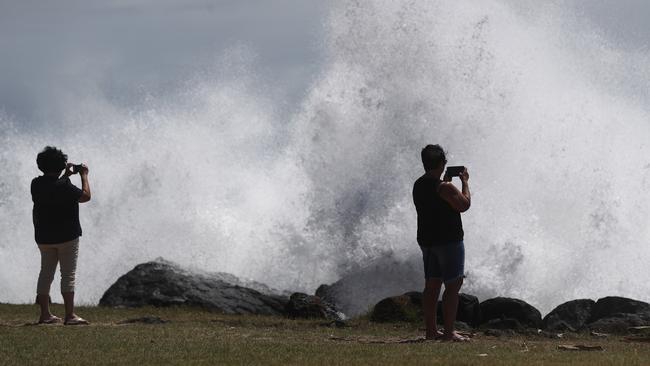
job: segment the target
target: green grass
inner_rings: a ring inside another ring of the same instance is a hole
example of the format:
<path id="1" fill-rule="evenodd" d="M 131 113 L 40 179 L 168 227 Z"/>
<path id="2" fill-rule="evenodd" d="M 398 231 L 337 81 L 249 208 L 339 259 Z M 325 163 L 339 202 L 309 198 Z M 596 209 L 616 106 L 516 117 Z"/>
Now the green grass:
<path id="1" fill-rule="evenodd" d="M 0 365 L 56 364 L 61 365 L 83 364 L 88 365 L 114 364 L 127 365 L 195 364 L 218 365 L 228 364 L 239 365 L 259 364 L 268 365 L 328 365 L 347 364 L 370 365 L 449 365 L 646 365 L 650 365 L 650 344 L 622 342 L 622 338 L 592 339 L 588 335 L 574 336 L 563 339 L 551 339 L 534 336 L 495 338 L 478 334 L 469 345 L 431 342 L 399 344 L 369 344 L 362 341 L 388 341 L 396 339 L 413 339 L 423 334 L 418 326 L 410 324 L 373 324 L 364 319 L 351 320 L 350 327 L 340 329 L 324 326 L 322 321 L 292 320 L 276 317 L 223 315 L 198 309 L 165 308 L 114 309 L 94 307 L 82 307 L 77 310 L 80 315 L 92 322 L 90 326 L 69 327 L 60 325 L 28 325 L 37 319 L 38 308 L 33 305 L 0 305 Z M 152 325 L 140 324 L 118 325 L 119 321 L 146 315 L 158 316 L 171 322 L 164 324 Z M 602 345 L 606 351 L 561 351 L 556 348 L 560 344 Z M 54 314 L 62 314 L 62 306 L 54 305 Z"/>

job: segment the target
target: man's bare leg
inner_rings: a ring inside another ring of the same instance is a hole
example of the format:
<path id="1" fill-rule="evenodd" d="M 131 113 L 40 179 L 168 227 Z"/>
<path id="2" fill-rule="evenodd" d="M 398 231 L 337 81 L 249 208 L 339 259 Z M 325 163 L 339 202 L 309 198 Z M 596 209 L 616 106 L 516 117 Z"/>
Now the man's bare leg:
<path id="1" fill-rule="evenodd" d="M 456 319 L 459 296 L 458 298 L 459 291 L 463 283 L 463 278 L 461 277 L 452 281 L 446 282 L 442 300 L 443 306 L 444 332 L 444 339 L 449 340 L 462 341 L 467 339 L 456 333 L 454 329 L 454 323 Z"/>
<path id="2" fill-rule="evenodd" d="M 433 278 L 429 279 L 426 279 L 425 288 L 423 294 L 423 309 L 425 321 L 426 333 L 426 339 L 437 339 L 440 335 L 437 329 L 436 318 L 438 298 L 439 296 L 442 284 L 442 280 L 438 278 Z"/>

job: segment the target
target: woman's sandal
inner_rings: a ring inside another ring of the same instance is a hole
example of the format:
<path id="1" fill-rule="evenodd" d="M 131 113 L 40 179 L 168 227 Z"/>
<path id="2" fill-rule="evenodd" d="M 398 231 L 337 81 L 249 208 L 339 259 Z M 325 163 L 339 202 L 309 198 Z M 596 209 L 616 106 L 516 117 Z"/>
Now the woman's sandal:
<path id="1" fill-rule="evenodd" d="M 56 316 L 52 315 L 50 318 L 46 319 L 42 319 L 38 321 L 38 324 L 57 324 L 62 322 L 62 319 Z"/>
<path id="2" fill-rule="evenodd" d="M 80 317 L 74 317 L 76 318 L 67 319 L 64 323 L 64 325 L 89 325 L 89 322 L 86 320 Z"/>

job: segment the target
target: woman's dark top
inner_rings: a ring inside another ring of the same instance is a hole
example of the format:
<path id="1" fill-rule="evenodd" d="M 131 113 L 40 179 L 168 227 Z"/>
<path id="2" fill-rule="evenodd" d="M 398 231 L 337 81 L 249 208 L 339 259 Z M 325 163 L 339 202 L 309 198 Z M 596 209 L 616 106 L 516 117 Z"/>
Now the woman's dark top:
<path id="1" fill-rule="evenodd" d="M 48 176 L 40 176 L 32 180 L 31 187 L 32 199 L 34 203 L 33 210 L 33 222 L 35 230 L 35 239 L 37 244 L 55 244 L 69 241 L 77 238 L 82 235 L 82 232 L 79 220 L 79 199 L 82 194 L 82 190 L 72 184 L 68 177 L 60 178 Z"/>
<path id="2" fill-rule="evenodd" d="M 458 242 L 463 240 L 463 231 L 460 213 L 452 208 L 445 200 L 440 197 L 438 190 L 441 180 L 437 178 L 429 177 L 424 175 L 415 182 L 413 189 L 413 200 L 416 207 L 417 215 L 417 240 L 419 245 L 425 247 L 443 245 L 452 242 Z"/>

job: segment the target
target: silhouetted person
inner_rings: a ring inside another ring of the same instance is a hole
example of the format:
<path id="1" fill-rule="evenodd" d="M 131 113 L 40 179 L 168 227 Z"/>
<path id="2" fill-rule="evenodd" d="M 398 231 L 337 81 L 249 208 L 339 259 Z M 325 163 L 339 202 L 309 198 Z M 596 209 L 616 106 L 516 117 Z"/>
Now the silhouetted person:
<path id="1" fill-rule="evenodd" d="M 458 190 L 450 181 L 451 177 L 445 177 L 444 181 L 440 179 L 447 162 L 444 150 L 438 145 L 427 145 L 421 153 L 425 174 L 416 181 L 413 188 L 413 198 L 417 213 L 417 240 L 423 255 L 425 282 L 423 305 L 427 339 L 442 338 L 446 340 L 463 341 L 469 340 L 455 332 L 454 327 L 458 303 L 458 294 L 464 280 L 464 261 L 465 253 L 463 239 L 464 234 L 460 214 L 470 208 L 471 201 L 468 183 L 469 175 L 466 168 L 461 174 L 462 191 Z M 443 283 L 445 288 L 442 298 L 444 325 L 444 334 L 437 329 L 436 313 L 439 294 Z"/>
<path id="2" fill-rule="evenodd" d="M 86 320 L 79 317 L 74 313 L 74 299 L 75 281 L 79 239 L 82 234 L 79 218 L 79 204 L 90 200 L 91 196 L 88 178 L 88 168 L 85 164 L 76 166 L 67 162 L 67 156 L 60 150 L 49 146 L 37 155 L 37 166 L 44 174 L 32 180 L 31 191 L 33 203 L 33 222 L 35 230 L 35 239 L 41 254 L 41 266 L 37 288 L 37 301 L 40 306 L 41 313 L 39 322 L 48 324 L 61 322 L 61 319 L 52 314 L 49 307 L 49 296 L 50 288 L 57 266 L 60 262 L 61 282 L 61 291 L 65 306 L 65 325 L 89 324 Z M 69 176 L 78 172 L 81 176 L 82 190 L 71 183 Z"/>

